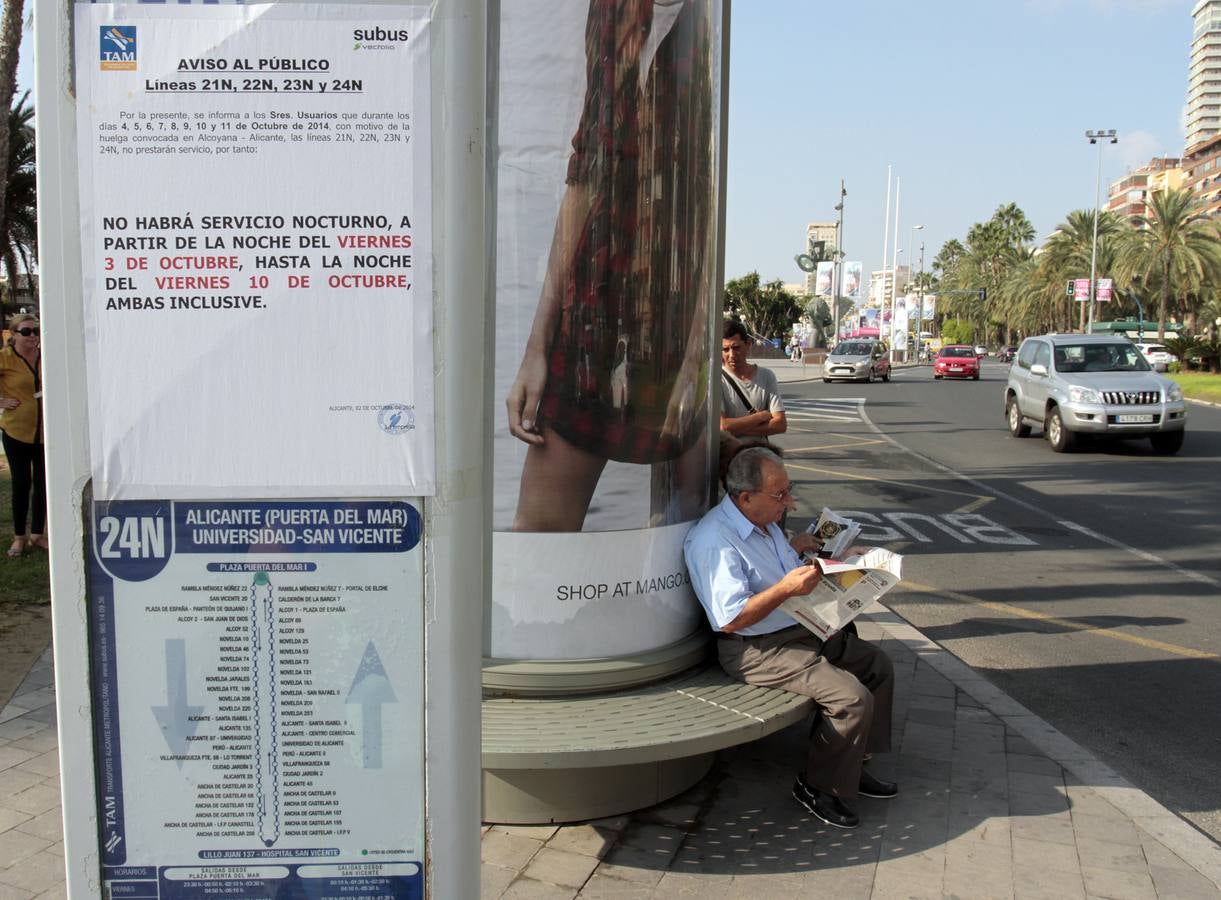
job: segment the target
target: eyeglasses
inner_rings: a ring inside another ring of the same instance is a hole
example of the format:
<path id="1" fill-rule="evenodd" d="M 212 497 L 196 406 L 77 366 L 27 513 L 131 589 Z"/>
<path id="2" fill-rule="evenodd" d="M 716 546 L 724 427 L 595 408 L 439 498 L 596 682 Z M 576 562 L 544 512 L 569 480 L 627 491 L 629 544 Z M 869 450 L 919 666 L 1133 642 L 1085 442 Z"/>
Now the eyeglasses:
<path id="1" fill-rule="evenodd" d="M 756 491 L 755 493 L 758 493 L 772 498 L 778 502 L 782 502 L 787 497 L 792 497 L 792 486 L 791 484 L 782 491 L 773 493 L 773 492 Z"/>
<path id="2" fill-rule="evenodd" d="M 38 329 L 28 327 L 15 329 L 15 333 L 23 337 L 39 336 L 40 333 Z"/>

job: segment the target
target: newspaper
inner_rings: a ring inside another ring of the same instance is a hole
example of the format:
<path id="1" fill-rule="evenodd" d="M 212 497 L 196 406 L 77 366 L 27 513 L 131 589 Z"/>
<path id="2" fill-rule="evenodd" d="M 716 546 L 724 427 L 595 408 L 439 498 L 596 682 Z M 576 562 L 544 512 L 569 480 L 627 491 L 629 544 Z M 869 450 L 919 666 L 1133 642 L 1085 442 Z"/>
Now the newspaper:
<path id="1" fill-rule="evenodd" d="M 824 506 L 818 520 L 807 528 L 807 532 L 813 535 L 822 542 L 821 554 L 826 557 L 837 559 L 843 556 L 853 544 L 861 529 L 859 524 L 834 512 Z"/>
<path id="2" fill-rule="evenodd" d="M 824 640 L 839 631 L 901 580 L 902 556 L 882 548 L 873 548 L 861 556 L 854 556 L 842 561 L 831 559 L 816 559 L 810 564 L 819 566 L 823 576 L 812 592 L 806 595 L 789 598 L 781 604 L 781 608 L 800 623 Z"/>

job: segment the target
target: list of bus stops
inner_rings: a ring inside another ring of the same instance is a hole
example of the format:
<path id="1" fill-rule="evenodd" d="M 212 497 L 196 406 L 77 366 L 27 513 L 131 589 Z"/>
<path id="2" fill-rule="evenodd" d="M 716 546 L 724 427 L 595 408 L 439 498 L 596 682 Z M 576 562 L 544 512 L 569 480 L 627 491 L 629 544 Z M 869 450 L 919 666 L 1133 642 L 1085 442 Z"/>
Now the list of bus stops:
<path id="1" fill-rule="evenodd" d="M 415 507 L 399 500 L 263 502 L 112 501 L 92 507 L 89 617 L 101 859 L 109 896 L 193 900 L 236 897 L 323 900 L 416 900 L 423 897 L 423 754 L 421 517 Z"/>
<path id="2" fill-rule="evenodd" d="M 75 4 L 85 336 L 94 490 L 99 499 L 426 496 L 435 491 L 432 377 L 432 238 L 429 13 L 424 5 L 299 4 L 94 4 Z"/>

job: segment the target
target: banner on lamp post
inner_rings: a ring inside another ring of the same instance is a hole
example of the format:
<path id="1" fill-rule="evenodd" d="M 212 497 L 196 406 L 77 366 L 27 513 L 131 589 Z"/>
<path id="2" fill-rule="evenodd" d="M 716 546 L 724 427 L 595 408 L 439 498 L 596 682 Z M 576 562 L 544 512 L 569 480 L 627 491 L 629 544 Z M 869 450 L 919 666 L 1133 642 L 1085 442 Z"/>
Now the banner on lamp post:
<path id="1" fill-rule="evenodd" d="M 861 261 L 849 261 L 844 264 L 844 284 L 841 292 L 843 296 L 856 300 L 861 298 L 861 284 L 863 265 Z"/>
<path id="2" fill-rule="evenodd" d="M 1112 299 L 1113 289 L 1113 282 L 1111 278 L 1097 279 L 1096 294 L 1095 299 L 1100 302 L 1108 302 Z"/>
<path id="3" fill-rule="evenodd" d="M 816 287 L 815 292 L 817 296 L 824 297 L 830 297 L 832 294 L 832 287 L 834 263 L 829 261 L 818 262 L 816 274 Z"/>
<path id="4" fill-rule="evenodd" d="M 1090 279 L 1086 278 L 1074 279 L 1074 300 L 1081 302 L 1085 302 L 1089 300 L 1090 294 Z"/>

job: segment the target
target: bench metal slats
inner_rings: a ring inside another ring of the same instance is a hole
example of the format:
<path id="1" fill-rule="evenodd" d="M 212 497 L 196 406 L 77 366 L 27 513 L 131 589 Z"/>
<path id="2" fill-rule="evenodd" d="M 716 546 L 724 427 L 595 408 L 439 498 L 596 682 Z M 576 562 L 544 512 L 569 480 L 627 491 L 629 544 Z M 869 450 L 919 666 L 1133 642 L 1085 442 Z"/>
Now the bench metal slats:
<path id="1" fill-rule="evenodd" d="M 533 769 L 594 767 L 683 758 L 754 740 L 801 719 L 814 706 L 809 699 L 781 690 L 752 686 L 733 681 L 715 664 L 667 680 L 613 694 L 556 698 L 488 698 L 483 701 L 483 766 L 489 769 Z"/>

